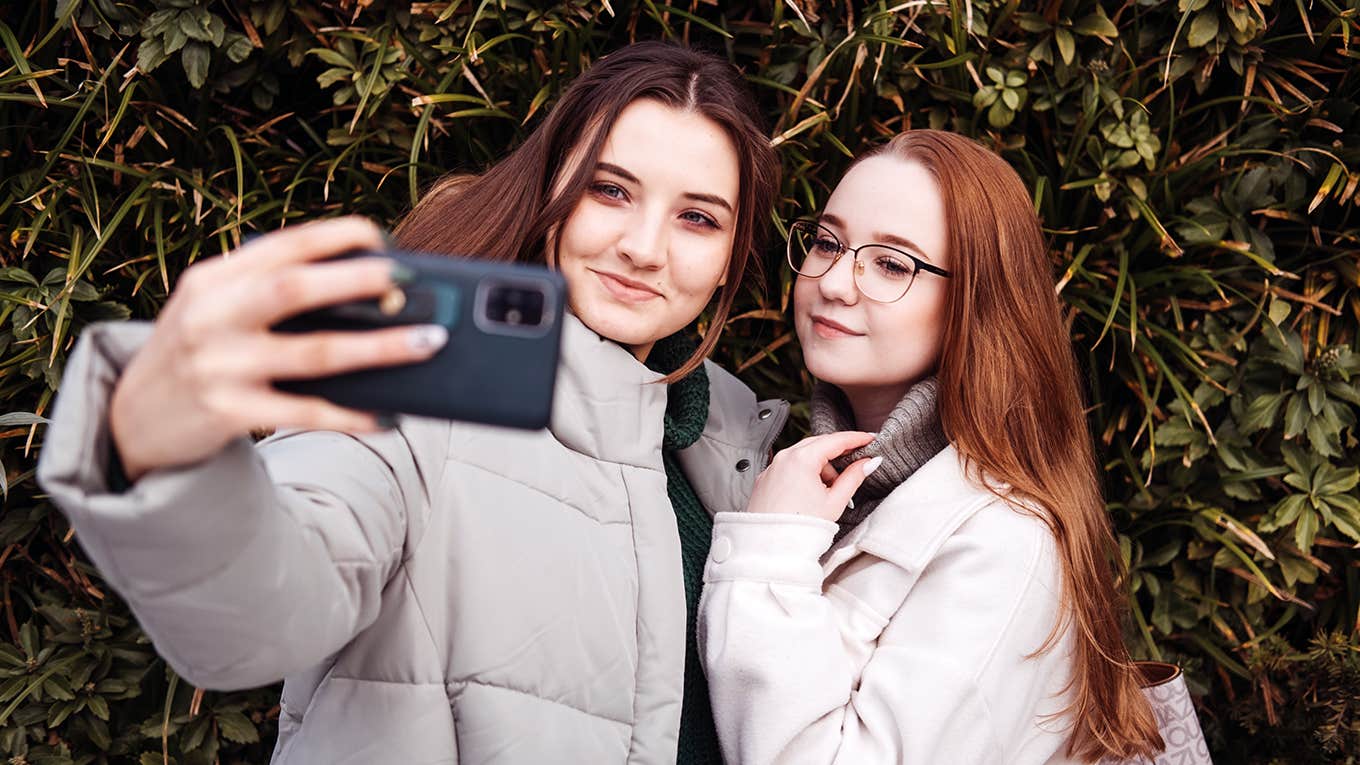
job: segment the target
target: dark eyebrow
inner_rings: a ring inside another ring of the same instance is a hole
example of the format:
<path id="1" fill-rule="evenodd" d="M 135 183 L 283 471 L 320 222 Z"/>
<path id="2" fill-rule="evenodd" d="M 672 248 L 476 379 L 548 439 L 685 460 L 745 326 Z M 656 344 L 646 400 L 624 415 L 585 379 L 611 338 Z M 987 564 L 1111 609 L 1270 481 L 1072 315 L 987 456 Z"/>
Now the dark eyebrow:
<path id="1" fill-rule="evenodd" d="M 622 167 L 606 162 L 598 162 L 596 168 L 617 176 L 631 183 L 640 183 L 640 180 L 634 175 Z"/>
<path id="2" fill-rule="evenodd" d="M 875 232 L 874 237 L 876 243 L 888 244 L 911 250 L 926 260 L 930 260 L 929 256 L 925 253 L 923 249 L 909 240 L 898 236 L 881 232 Z"/>
<path id="3" fill-rule="evenodd" d="M 734 209 L 729 202 L 718 195 L 695 192 L 686 192 L 682 195 L 688 199 L 711 204 L 721 207 L 731 213 Z M 595 166 L 600 170 L 615 175 L 631 183 L 641 184 L 641 180 L 627 170 L 617 165 L 606 162 L 600 162 Z"/>
<path id="4" fill-rule="evenodd" d="M 886 244 L 911 250 L 929 262 L 930 258 L 921 247 L 906 238 L 882 232 L 874 232 L 872 244 Z M 843 230 L 845 229 L 844 222 L 836 216 L 828 214 L 822 214 L 819 219 Z"/>
<path id="5" fill-rule="evenodd" d="M 726 200 L 719 196 L 711 194 L 692 192 L 686 192 L 682 195 L 686 198 L 715 205 L 720 207 L 731 213 L 733 210 L 732 206 Z"/>

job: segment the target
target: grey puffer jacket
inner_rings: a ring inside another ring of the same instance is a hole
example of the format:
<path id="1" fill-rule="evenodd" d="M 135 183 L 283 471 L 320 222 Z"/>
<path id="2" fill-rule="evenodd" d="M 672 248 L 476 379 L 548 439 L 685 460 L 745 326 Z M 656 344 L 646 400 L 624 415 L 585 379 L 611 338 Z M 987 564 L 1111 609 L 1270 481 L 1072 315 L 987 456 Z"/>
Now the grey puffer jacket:
<path id="1" fill-rule="evenodd" d="M 263 685 L 286 676 L 275 763 L 674 763 L 683 674 L 685 607 L 676 523 L 668 501 L 660 448 L 667 389 L 623 348 L 596 335 L 569 315 L 551 428 L 526 432 L 410 418 L 395 430 L 367 438 L 317 431 L 281 433 L 254 446 L 242 439 L 204 463 L 150 473 L 121 494 L 107 487 L 107 405 L 118 374 L 151 332 L 148 324 L 97 325 L 86 330 L 69 363 L 38 468 L 38 480 L 70 518 L 82 545 L 176 671 L 198 686 L 228 690 Z M 759 403 L 735 378 L 710 363 L 711 409 L 704 436 L 680 456 L 687 476 L 710 512 L 741 510 L 787 412 L 783 402 Z"/>

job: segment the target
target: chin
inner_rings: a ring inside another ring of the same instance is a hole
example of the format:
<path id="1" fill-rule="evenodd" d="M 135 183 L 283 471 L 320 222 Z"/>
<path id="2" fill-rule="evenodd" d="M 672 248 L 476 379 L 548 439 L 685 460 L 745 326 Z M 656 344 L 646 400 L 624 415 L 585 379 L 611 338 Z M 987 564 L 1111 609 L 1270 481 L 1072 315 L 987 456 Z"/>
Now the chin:
<path id="1" fill-rule="evenodd" d="M 811 349 L 805 346 L 803 358 L 805 367 L 816 379 L 839 386 L 855 384 L 854 375 L 845 374 L 848 370 L 857 368 L 858 362 L 834 359 L 834 355 L 823 350 Z"/>
<path id="2" fill-rule="evenodd" d="M 591 306 L 572 307 L 573 312 L 582 323 L 599 335 L 627 347 L 642 345 L 657 340 L 647 326 L 638 326 L 642 323 L 638 317 L 630 312 L 611 307 Z"/>

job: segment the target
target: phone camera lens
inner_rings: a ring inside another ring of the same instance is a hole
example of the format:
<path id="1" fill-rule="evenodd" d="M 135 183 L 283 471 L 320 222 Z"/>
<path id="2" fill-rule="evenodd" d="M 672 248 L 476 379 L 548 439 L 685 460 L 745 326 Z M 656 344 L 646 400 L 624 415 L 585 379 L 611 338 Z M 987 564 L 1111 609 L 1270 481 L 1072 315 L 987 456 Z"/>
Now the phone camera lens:
<path id="1" fill-rule="evenodd" d="M 545 305 L 545 294 L 537 287 L 523 287 L 507 285 L 497 285 L 488 292 L 485 307 L 485 316 L 490 321 L 510 326 L 531 328 L 539 326 L 543 322 Z"/>

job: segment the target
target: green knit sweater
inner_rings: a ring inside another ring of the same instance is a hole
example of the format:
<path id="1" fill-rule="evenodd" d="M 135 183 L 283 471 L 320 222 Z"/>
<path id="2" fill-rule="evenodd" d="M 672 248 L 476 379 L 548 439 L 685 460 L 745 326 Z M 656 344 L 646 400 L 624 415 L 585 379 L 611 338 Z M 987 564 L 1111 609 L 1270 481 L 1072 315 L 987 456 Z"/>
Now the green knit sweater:
<path id="1" fill-rule="evenodd" d="M 663 462 L 667 477 L 668 495 L 676 516 L 679 533 L 687 608 L 685 673 L 677 761 L 682 765 L 722 762 L 706 681 L 698 651 L 696 621 L 704 567 L 711 541 L 712 521 L 681 469 L 676 452 L 695 443 L 704 429 L 709 409 L 709 383 L 703 366 L 668 387 L 668 399 L 664 422 Z M 691 356 L 697 345 L 683 332 L 658 342 L 648 356 L 647 367 L 666 375 L 677 369 Z"/>

